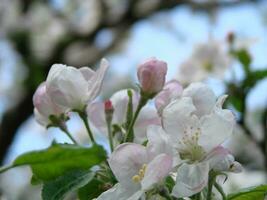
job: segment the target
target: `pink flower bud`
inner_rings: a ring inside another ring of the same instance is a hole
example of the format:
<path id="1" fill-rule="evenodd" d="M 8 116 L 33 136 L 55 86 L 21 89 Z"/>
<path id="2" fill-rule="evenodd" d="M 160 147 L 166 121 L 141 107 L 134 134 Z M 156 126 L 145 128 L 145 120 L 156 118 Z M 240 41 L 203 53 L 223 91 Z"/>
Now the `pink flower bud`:
<path id="1" fill-rule="evenodd" d="M 112 103 L 110 100 L 106 100 L 108 101 L 105 101 L 104 105 L 106 113 L 108 111 L 110 111 L 114 110 Z"/>
<path id="2" fill-rule="evenodd" d="M 149 94 L 157 93 L 162 90 L 163 87 L 165 83 L 165 78 L 167 71 L 167 63 L 166 63 L 163 61 L 158 60 L 155 58 L 151 58 L 140 65 L 139 64 L 138 71 L 138 78 L 141 85 L 142 91 L 143 92 Z"/>

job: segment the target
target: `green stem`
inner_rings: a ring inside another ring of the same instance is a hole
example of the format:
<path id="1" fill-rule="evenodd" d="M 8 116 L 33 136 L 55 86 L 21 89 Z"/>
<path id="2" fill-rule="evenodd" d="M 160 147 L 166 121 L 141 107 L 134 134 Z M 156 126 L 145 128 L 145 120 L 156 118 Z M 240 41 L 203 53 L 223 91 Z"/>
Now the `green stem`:
<path id="1" fill-rule="evenodd" d="M 60 126 L 60 128 L 70 139 L 74 144 L 78 144 L 78 143 L 72 136 L 66 127 L 63 125 L 64 126 Z"/>
<path id="2" fill-rule="evenodd" d="M 91 130 L 88 122 L 87 115 L 85 112 L 78 112 L 79 115 L 83 122 L 85 126 L 90 139 L 92 142 L 93 143 L 95 144 L 96 143 Z"/>
<path id="3" fill-rule="evenodd" d="M 135 112 L 132 120 L 127 131 L 125 139 L 125 142 L 132 142 L 133 140 L 133 128 L 137 118 L 140 112 L 144 105 L 146 105 L 146 104 L 148 100 L 148 98 L 145 98 L 141 96 L 141 97 L 138 104 L 137 108 Z"/>
<path id="4" fill-rule="evenodd" d="M 221 195 L 223 199 L 223 200 L 227 200 L 226 194 L 224 192 L 222 187 L 215 181 L 214 184 L 215 187 Z"/>
<path id="5" fill-rule="evenodd" d="M 114 149 L 113 140 L 111 126 L 111 120 L 107 120 L 107 124 L 108 134 L 109 142 L 111 151 L 112 153 Z"/>
<path id="6" fill-rule="evenodd" d="M 0 173 L 2 173 L 14 167 L 15 166 L 11 165 L 9 166 L 8 166 L 0 168 Z"/>
<path id="7" fill-rule="evenodd" d="M 210 171 L 208 181 L 208 187 L 207 196 L 206 200 L 211 200 L 212 198 L 212 188 L 216 177 L 213 173 L 213 171 Z"/>

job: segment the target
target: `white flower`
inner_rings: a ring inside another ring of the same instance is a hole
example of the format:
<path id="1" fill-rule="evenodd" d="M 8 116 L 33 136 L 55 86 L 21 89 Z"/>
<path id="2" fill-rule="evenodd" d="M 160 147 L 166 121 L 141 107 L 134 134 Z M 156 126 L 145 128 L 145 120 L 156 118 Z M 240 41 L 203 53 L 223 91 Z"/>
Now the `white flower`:
<path id="1" fill-rule="evenodd" d="M 231 59 L 229 55 L 225 52 L 222 44 L 214 40 L 210 40 L 206 43 L 197 45 L 193 52 L 192 56 L 187 60 L 181 64 L 179 68 L 178 79 L 180 81 L 184 84 L 189 84 L 196 81 L 200 81 L 207 78 L 210 75 L 215 77 L 222 78 L 227 68 L 229 67 Z"/>
<path id="2" fill-rule="evenodd" d="M 146 140 L 146 130 L 149 125 L 156 124 L 154 125 L 160 124 L 160 120 L 155 109 L 147 104 L 141 111 L 138 117 L 134 126 L 134 131 L 135 135 L 134 140 L 135 142 L 140 144 Z M 114 109 L 112 121 L 112 124 L 116 124 L 122 126 L 126 121 L 127 107 L 129 99 L 127 93 L 127 89 L 116 92 L 110 99 L 110 100 Z M 104 103 L 97 102 L 92 104 L 87 108 L 87 112 L 90 120 L 94 126 L 107 135 L 107 126 L 105 118 Z M 133 110 L 135 111 L 137 107 L 138 102 L 140 98 L 139 94 L 132 90 L 133 97 Z"/>
<path id="3" fill-rule="evenodd" d="M 112 199 L 121 200 L 138 200 L 144 197 L 144 193 L 149 190 L 153 188 L 156 184 L 160 184 L 163 180 L 169 173 L 172 169 L 172 157 L 164 152 L 166 150 L 168 154 L 168 145 L 164 144 L 164 142 L 159 142 L 156 138 L 156 133 L 150 132 L 148 137 L 154 139 L 149 142 L 147 148 L 139 144 L 131 143 L 126 143 L 119 145 L 111 155 L 109 160 L 109 164 L 111 169 L 118 181 L 118 183 L 114 187 L 100 195 L 96 200 L 108 200 Z"/>
<path id="4" fill-rule="evenodd" d="M 44 126 L 46 126 L 50 124 L 51 123 L 50 119 L 49 119 L 51 115 L 57 116 L 58 117 L 66 112 L 66 108 L 55 104 L 52 101 L 50 96 L 48 95 L 47 90 L 46 84 L 47 83 L 43 82 L 38 87 L 33 96 L 34 112 L 37 122 Z"/>
<path id="5" fill-rule="evenodd" d="M 61 106 L 64 106 L 70 109 L 76 109 L 80 110 L 84 108 L 88 103 L 96 98 L 100 91 L 105 73 L 108 67 L 108 62 L 104 59 L 101 60 L 100 68 L 96 72 L 87 67 L 83 67 L 79 69 L 72 67 L 60 64 L 54 64 L 50 70 L 47 79 L 47 91 L 51 98 L 53 102 Z"/>
<path id="6" fill-rule="evenodd" d="M 231 136 L 235 122 L 234 116 L 230 110 L 222 109 L 222 106 L 226 96 L 221 96 L 216 102 L 216 98 L 213 92 L 205 85 L 201 83 L 193 83 L 183 91 L 182 96 L 171 102 L 163 111 L 162 118 L 164 129 L 171 139 L 172 145 L 178 153 L 181 160 L 181 163 L 177 171 L 177 175 L 176 184 L 172 192 L 175 197 L 181 197 L 190 196 L 202 190 L 206 186 L 210 169 L 218 169 L 218 156 L 223 159 L 228 160 L 231 166 L 232 161 L 227 154 L 215 151 L 214 150 L 228 138 Z M 227 167 L 222 168 L 226 169 Z"/>

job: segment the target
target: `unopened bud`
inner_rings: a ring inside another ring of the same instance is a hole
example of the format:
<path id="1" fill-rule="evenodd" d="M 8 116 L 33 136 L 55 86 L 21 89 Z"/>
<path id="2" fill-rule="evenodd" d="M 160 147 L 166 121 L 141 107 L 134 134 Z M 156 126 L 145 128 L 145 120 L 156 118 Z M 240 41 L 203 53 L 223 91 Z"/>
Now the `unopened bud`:
<path id="1" fill-rule="evenodd" d="M 167 63 L 163 61 L 157 60 L 156 58 L 152 58 L 139 65 L 138 70 L 138 77 L 141 87 L 143 93 L 150 94 L 155 94 L 161 91 L 165 83 L 165 79 L 167 71 Z"/>

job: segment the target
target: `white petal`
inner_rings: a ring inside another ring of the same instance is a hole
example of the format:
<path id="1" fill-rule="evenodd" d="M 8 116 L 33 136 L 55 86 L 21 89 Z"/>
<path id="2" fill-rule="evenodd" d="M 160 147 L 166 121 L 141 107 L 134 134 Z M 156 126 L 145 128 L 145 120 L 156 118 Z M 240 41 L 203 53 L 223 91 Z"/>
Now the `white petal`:
<path id="1" fill-rule="evenodd" d="M 183 197 L 188 197 L 193 195 L 201 191 L 207 184 L 208 180 L 209 166 L 208 162 L 200 162 L 202 163 L 192 164 L 184 164 L 178 168 L 176 182 L 172 192 L 172 195 L 178 198 Z"/>
<path id="2" fill-rule="evenodd" d="M 160 119 L 157 113 L 156 109 L 148 105 L 143 108 L 138 116 L 138 117 L 134 126 L 134 132 L 135 136 L 134 140 L 136 144 L 137 143 L 142 144 L 146 139 L 146 135 L 147 129 L 149 125 L 159 125 L 161 124 Z"/>
<path id="3" fill-rule="evenodd" d="M 144 178 L 141 182 L 142 188 L 142 190 L 146 190 L 151 189 L 152 186 L 160 182 L 169 174 L 172 169 L 172 157 L 168 155 L 164 154 L 161 154 L 156 157 L 148 164 L 145 174 Z"/>
<path id="4" fill-rule="evenodd" d="M 195 106 L 194 106 L 191 98 L 189 97 L 183 97 L 181 98 L 176 100 L 170 103 L 163 111 L 162 118 L 163 122 L 163 126 L 167 134 L 169 134 L 172 138 L 175 143 L 182 138 L 183 134 L 183 132 L 187 127 L 191 120 L 191 116 L 192 114 L 195 110 Z"/>
<path id="5" fill-rule="evenodd" d="M 148 153 L 149 157 L 151 160 L 155 157 L 160 154 L 166 154 L 174 158 L 173 164 L 177 165 L 179 160 L 179 155 L 176 155 L 173 147 L 171 143 L 170 138 L 160 126 L 159 126 L 152 125 L 148 127 L 147 134 L 148 141 L 147 148 Z"/>
<path id="6" fill-rule="evenodd" d="M 34 109 L 34 115 L 37 122 L 41 125 L 45 127 L 50 123 L 50 120 L 46 117 L 40 114 L 38 110 L 35 108 Z"/>
<path id="7" fill-rule="evenodd" d="M 216 101 L 216 97 L 213 91 L 207 85 L 203 83 L 197 82 L 198 83 L 193 83 L 188 86 L 183 92 L 183 96 L 191 97 L 193 101 L 194 106 L 196 107 L 196 111 L 194 113 L 199 117 L 204 115 L 209 114 L 215 105 Z"/>
<path id="8" fill-rule="evenodd" d="M 101 133 L 108 134 L 107 131 L 107 126 L 105 117 L 104 104 L 105 103 L 99 102 L 95 102 L 97 103 L 92 103 L 88 105 L 87 109 L 87 113 L 88 117 L 91 122 Z"/>
<path id="9" fill-rule="evenodd" d="M 51 97 L 54 103 L 63 106 L 74 109 L 74 108 L 79 109 L 86 104 L 86 102 L 88 98 L 88 90 L 87 92 L 88 84 L 87 82 L 84 78 L 81 72 L 77 69 L 73 67 L 63 67 L 62 65 L 56 66 L 53 65 L 47 79 L 47 91 Z"/>
<path id="10" fill-rule="evenodd" d="M 119 145 L 111 155 L 109 161 L 110 166 L 114 174 L 117 179 L 123 186 L 127 188 L 131 187 L 136 189 L 140 188 L 140 184 L 138 183 L 133 183 L 132 178 L 133 176 L 138 174 L 139 170 L 143 167 L 143 165 L 148 163 L 148 158 L 146 150 L 144 146 L 138 144 L 130 143 L 125 143 L 120 145 Z"/>
<path id="11" fill-rule="evenodd" d="M 233 155 L 230 154 L 229 150 L 221 146 L 218 146 L 209 153 L 205 159 L 208 163 L 209 161 L 210 169 L 211 169 L 222 172 L 224 171 L 228 171 L 237 173 L 242 171 L 242 167 L 240 163 L 236 162 L 233 156 Z"/>
<path id="12" fill-rule="evenodd" d="M 131 190 L 133 189 L 126 190 L 126 189 L 122 187 L 122 185 L 118 183 L 110 189 L 101 194 L 97 199 L 98 200 L 112 200 L 110 199 L 119 200 L 138 200 L 138 198 L 134 198 L 130 196 L 138 195 L 137 192 L 141 193 L 139 191 Z M 139 193 L 139 197 L 139 199 L 141 195 Z"/>
<path id="13" fill-rule="evenodd" d="M 87 82 L 89 80 L 95 75 L 95 70 L 94 72 L 91 68 L 87 67 L 83 67 L 79 68 L 79 70 L 82 74 Z"/>
<path id="14" fill-rule="evenodd" d="M 102 59 L 100 63 L 100 67 L 99 68 L 95 73 L 93 77 L 88 81 L 89 85 L 89 101 L 91 101 L 95 99 L 99 94 L 100 90 L 101 89 L 104 77 L 109 65 L 108 61 L 106 59 Z"/>
<path id="15" fill-rule="evenodd" d="M 233 131 L 234 126 L 235 122 L 235 119 L 232 112 L 229 110 L 225 109 L 221 109 L 221 106 L 222 98 L 226 98 L 224 96 L 221 98 L 219 98 L 218 102 L 215 107 L 212 113 L 201 118 L 201 134 L 199 140 L 199 144 L 208 152 L 225 141 L 226 139 L 230 137 Z"/>

